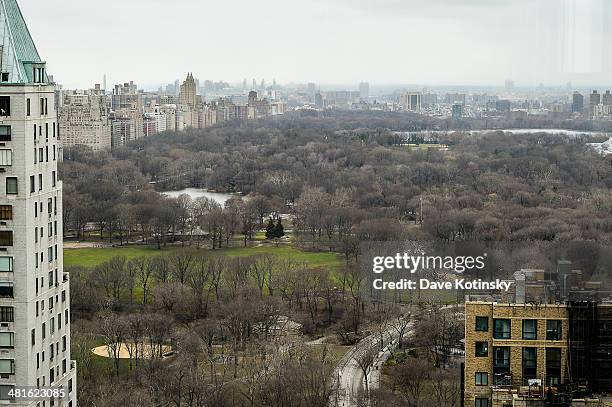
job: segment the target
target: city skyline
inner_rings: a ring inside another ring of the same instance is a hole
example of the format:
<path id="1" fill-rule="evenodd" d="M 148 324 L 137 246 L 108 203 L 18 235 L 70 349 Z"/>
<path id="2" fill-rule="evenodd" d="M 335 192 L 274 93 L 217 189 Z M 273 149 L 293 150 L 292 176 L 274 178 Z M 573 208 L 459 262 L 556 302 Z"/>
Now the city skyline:
<path id="1" fill-rule="evenodd" d="M 356 84 L 363 80 L 375 84 L 419 84 L 423 86 L 464 85 L 500 86 L 505 79 L 513 79 L 518 86 L 561 85 L 570 81 L 576 86 L 606 86 L 612 62 L 603 50 L 612 32 L 604 23 L 612 8 L 601 0 L 542 0 L 530 2 L 524 0 L 488 2 L 477 0 L 454 2 L 438 0 L 432 2 L 384 0 L 384 4 L 367 0 L 356 3 L 343 0 L 328 2 L 292 2 L 291 7 L 276 0 L 256 4 L 242 0 L 202 5 L 192 0 L 178 1 L 172 9 L 165 2 L 135 0 L 128 3 L 112 0 L 102 3 L 51 0 L 41 4 L 32 0 L 23 0 L 22 7 L 32 31 L 56 80 L 68 88 L 87 88 L 107 75 L 107 85 L 134 80 L 147 89 L 184 76 L 185 71 L 193 71 L 195 77 L 240 82 L 245 78 L 264 78 L 282 83 Z M 51 31 L 45 17 L 54 12 L 56 23 Z M 222 32 L 226 38 L 222 42 L 214 38 Z M 91 23 L 94 15 L 100 22 Z M 88 48 L 83 49 L 84 37 Z"/>

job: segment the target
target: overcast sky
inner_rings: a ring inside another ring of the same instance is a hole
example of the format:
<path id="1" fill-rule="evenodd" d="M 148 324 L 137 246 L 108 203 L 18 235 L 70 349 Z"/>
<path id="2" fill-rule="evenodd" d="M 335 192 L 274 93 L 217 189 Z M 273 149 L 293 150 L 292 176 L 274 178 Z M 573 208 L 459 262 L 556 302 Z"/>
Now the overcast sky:
<path id="1" fill-rule="evenodd" d="M 18 0 L 42 58 L 48 62 L 49 71 L 67 88 L 86 88 L 100 82 L 106 72 L 108 85 L 133 80 L 141 86 L 151 87 L 181 79 L 191 70 L 197 78 L 239 82 L 244 78 L 271 81 L 274 77 L 279 83 L 304 82 L 353 84 L 363 80 L 375 84 L 468 85 L 501 85 L 505 79 L 513 79 L 518 85 L 561 84 L 571 81 L 576 85 L 608 84 L 611 63 L 602 51 L 610 32 L 604 23 L 612 7 L 601 0 L 214 0 Z"/>

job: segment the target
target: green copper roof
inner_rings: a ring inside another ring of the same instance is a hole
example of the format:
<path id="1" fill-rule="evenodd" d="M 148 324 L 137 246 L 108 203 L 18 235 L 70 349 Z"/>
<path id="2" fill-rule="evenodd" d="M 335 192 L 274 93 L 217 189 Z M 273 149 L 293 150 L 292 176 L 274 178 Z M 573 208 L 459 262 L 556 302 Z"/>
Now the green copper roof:
<path id="1" fill-rule="evenodd" d="M 44 64 L 39 55 L 28 29 L 16 0 L 0 0 L 0 29 L 2 52 L 2 56 L 0 72 L 9 72 L 9 83 L 30 83 L 34 82 L 34 68 L 33 64 L 39 63 Z M 47 77 L 45 72 L 44 80 L 46 83 Z"/>

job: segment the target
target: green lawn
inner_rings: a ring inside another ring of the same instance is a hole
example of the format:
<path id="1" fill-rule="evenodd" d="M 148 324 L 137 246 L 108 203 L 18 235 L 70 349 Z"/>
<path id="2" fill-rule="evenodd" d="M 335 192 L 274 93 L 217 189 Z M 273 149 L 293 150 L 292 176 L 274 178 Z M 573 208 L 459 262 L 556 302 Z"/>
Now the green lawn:
<path id="1" fill-rule="evenodd" d="M 153 247 L 143 246 L 130 246 L 126 247 L 98 248 L 64 249 L 64 264 L 67 266 L 80 266 L 93 267 L 111 259 L 116 256 L 123 256 L 129 259 L 141 256 L 156 256 L 162 254 L 166 254 L 182 248 L 181 246 L 174 246 L 159 250 Z M 332 270 L 337 270 L 342 266 L 343 258 L 340 254 L 325 252 L 306 252 L 287 245 L 279 245 L 279 248 L 272 245 L 266 245 L 259 247 L 239 247 L 216 250 L 200 249 L 209 251 L 212 254 L 221 254 L 229 256 L 244 256 L 267 253 L 277 255 L 283 257 L 289 257 L 299 261 L 305 261 L 312 267 L 323 267 Z"/>
<path id="2" fill-rule="evenodd" d="M 129 246 L 125 247 L 101 248 L 90 248 L 68 249 L 64 249 L 64 266 L 78 266 L 93 267 L 111 259 L 117 256 L 123 256 L 129 259 L 141 256 L 154 256 L 171 252 L 179 247 L 174 247 L 158 250 L 156 248 L 147 246 Z"/>
<path id="3" fill-rule="evenodd" d="M 215 253 L 231 256 L 244 256 L 269 253 L 282 257 L 288 257 L 298 261 L 302 261 L 306 262 L 312 267 L 320 267 L 332 270 L 336 270 L 340 269 L 343 263 L 343 258 L 341 254 L 326 252 L 311 252 L 303 251 L 287 245 L 279 245 L 279 247 L 271 245 L 257 247 L 235 248 L 216 250 Z"/>

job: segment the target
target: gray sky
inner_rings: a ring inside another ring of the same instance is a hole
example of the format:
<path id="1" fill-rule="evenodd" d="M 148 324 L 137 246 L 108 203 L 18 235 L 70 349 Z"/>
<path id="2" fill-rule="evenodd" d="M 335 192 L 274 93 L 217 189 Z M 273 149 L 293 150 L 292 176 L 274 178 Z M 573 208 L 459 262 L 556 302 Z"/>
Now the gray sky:
<path id="1" fill-rule="evenodd" d="M 612 35 L 602 21 L 610 21 L 612 7 L 602 0 L 216 0 L 18 0 L 41 55 L 58 81 L 68 88 L 90 87 L 107 73 L 108 85 L 133 80 L 140 85 L 151 86 L 183 78 L 189 70 L 198 78 L 238 82 L 244 78 L 280 82 L 355 83 L 361 81 L 382 84 L 446 85 L 450 84 L 499 85 L 507 78 L 515 79 L 516 85 L 561 84 L 571 80 L 575 85 L 608 84 L 612 65 L 603 52 L 603 45 Z"/>

